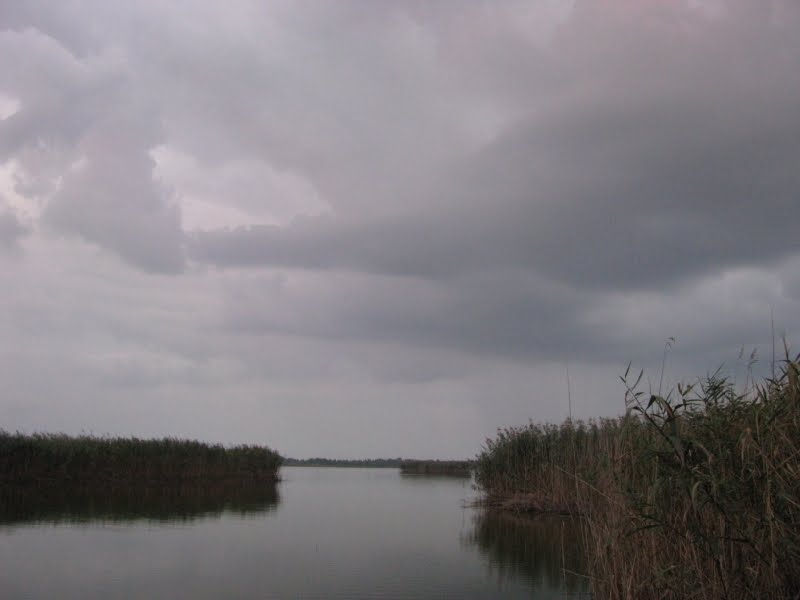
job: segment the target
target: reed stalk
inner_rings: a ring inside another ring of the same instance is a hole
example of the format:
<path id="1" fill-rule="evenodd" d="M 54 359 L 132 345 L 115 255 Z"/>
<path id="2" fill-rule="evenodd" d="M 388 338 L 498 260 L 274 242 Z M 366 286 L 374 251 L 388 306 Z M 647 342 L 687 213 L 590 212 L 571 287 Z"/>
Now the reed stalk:
<path id="1" fill-rule="evenodd" d="M 691 386 L 680 385 L 668 395 L 646 394 L 638 389 L 641 377 L 631 383 L 625 375 L 627 414 L 623 417 L 584 422 L 569 420 L 557 426 L 531 423 L 526 427 L 504 429 L 487 442 L 477 461 L 476 481 L 492 504 L 519 509 L 563 512 L 582 516 L 594 593 L 597 598 L 712 599 L 799 598 L 800 581 L 800 361 L 787 358 L 772 376 L 740 393 L 718 372 Z"/>
<path id="2" fill-rule="evenodd" d="M 103 438 L 88 436 L 72 437 L 62 434 L 37 433 L 30 435 L 0 431 L 0 485 L 85 484 L 95 486 L 119 487 L 147 485 L 224 482 L 275 481 L 282 459 L 277 453 L 265 447 L 243 445 L 230 448 L 193 441 L 168 438 L 157 440 L 146 440 L 135 438 Z"/>

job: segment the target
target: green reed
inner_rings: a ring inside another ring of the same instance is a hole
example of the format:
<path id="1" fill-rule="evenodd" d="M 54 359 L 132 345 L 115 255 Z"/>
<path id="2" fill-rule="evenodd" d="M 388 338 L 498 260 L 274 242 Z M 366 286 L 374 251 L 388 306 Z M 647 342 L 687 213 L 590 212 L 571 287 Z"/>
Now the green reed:
<path id="1" fill-rule="evenodd" d="M 194 441 L 169 438 L 144 440 L 136 438 L 105 438 L 90 436 L 71 437 L 63 434 L 38 433 L 30 435 L 0 431 L 0 484 L 33 484 L 62 483 L 116 486 L 232 481 L 275 481 L 281 462 L 279 454 L 266 447 L 243 445 L 228 448 Z"/>
<path id="2" fill-rule="evenodd" d="M 582 514 L 595 594 L 600 598 L 796 598 L 800 582 L 800 362 L 786 359 L 776 375 L 740 392 L 719 372 L 691 386 L 680 385 L 667 397 L 639 391 L 640 377 L 631 383 L 626 375 L 628 415 L 614 419 L 506 429 L 489 441 L 479 459 L 475 478 L 492 505 Z"/>

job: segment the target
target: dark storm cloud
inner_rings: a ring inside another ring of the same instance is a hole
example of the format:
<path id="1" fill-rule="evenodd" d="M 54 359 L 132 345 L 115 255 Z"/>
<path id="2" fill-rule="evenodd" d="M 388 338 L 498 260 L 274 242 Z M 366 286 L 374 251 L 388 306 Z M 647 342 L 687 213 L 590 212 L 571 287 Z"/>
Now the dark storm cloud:
<path id="1" fill-rule="evenodd" d="M 549 99 L 491 143 L 439 172 L 440 179 L 411 198 L 398 191 L 393 199 L 402 214 L 359 221 L 330 218 L 304 220 L 289 228 L 257 227 L 194 234 L 190 245 L 193 258 L 214 264 L 360 270 L 371 273 L 441 278 L 489 268 L 526 269 L 581 288 L 655 288 L 740 266 L 773 264 L 799 252 L 797 207 L 800 182 L 800 106 L 800 39 L 791 27 L 774 26 L 744 11 L 708 21 L 695 13 L 667 9 L 665 21 L 640 32 L 627 22 L 596 14 L 590 22 L 579 10 L 574 22 L 558 34 L 549 57 L 533 56 L 534 69 L 549 72 L 553 80 L 529 93 L 534 107 L 540 98 Z M 363 178 L 370 179 L 369 162 L 365 160 Z"/>
<path id="2" fill-rule="evenodd" d="M 60 2 L 0 1 L 0 241 L 0 268 L 8 291 L 0 297 L 1 419 L 11 427 L 166 435 L 180 433 L 233 442 L 267 439 L 287 454 L 420 452 L 467 455 L 498 425 L 563 417 L 564 362 L 570 361 L 576 411 L 585 397 L 583 416 L 618 413 L 620 388 L 616 377 L 627 362 L 659 365 L 665 339 L 678 338 L 670 364 L 681 373 L 695 374 L 770 340 L 770 313 L 779 333 L 797 331 L 800 302 L 797 193 L 800 187 L 800 4 L 786 0 L 515 2 L 255 2 L 67 0 Z"/>
<path id="3" fill-rule="evenodd" d="M 531 356 L 545 357 L 564 353 L 572 347 L 578 352 L 578 337 L 587 349 L 600 343 L 594 336 L 575 322 L 587 305 L 572 289 L 533 277 L 525 272 L 503 271 L 487 271 L 442 283 L 426 280 L 341 273 L 328 276 L 306 276 L 297 281 L 258 280 L 232 290 L 227 306 L 227 325 L 237 332 L 254 334 L 266 332 L 325 338 L 383 342 L 420 348 L 425 347 L 456 349 L 482 355 Z"/>
<path id="4" fill-rule="evenodd" d="M 758 343 L 774 298 L 767 293 L 712 315 L 715 299 L 690 290 L 699 283 L 745 300 L 748 283 L 715 284 L 726 272 L 751 268 L 775 268 L 800 252 L 797 235 L 800 150 L 800 83 L 791 73 L 800 72 L 800 45 L 788 20 L 775 25 L 737 8 L 720 20 L 668 7 L 655 24 L 626 21 L 626 15 L 600 14 L 584 5 L 555 36 L 548 53 L 532 47 L 526 60 L 504 61 L 517 85 L 499 84 L 498 68 L 480 73 L 506 94 L 505 104 L 530 103 L 490 143 L 460 154 L 408 194 L 401 185 L 394 190 L 391 215 L 372 210 L 362 217 L 349 211 L 348 198 L 330 197 L 346 209 L 339 215 L 298 219 L 291 227 L 256 226 L 190 233 L 188 250 L 192 259 L 221 266 L 266 267 L 311 270 L 315 284 L 235 293 L 229 301 L 230 325 L 240 332 L 278 332 L 311 338 L 375 340 L 417 347 L 453 348 L 483 356 L 505 356 L 524 360 L 568 357 L 589 362 L 656 359 L 667 336 L 680 336 L 692 358 L 721 354 L 726 347 Z M 362 179 L 374 177 L 368 157 L 362 164 Z M 791 315 L 790 306 L 781 304 L 781 315 Z"/>

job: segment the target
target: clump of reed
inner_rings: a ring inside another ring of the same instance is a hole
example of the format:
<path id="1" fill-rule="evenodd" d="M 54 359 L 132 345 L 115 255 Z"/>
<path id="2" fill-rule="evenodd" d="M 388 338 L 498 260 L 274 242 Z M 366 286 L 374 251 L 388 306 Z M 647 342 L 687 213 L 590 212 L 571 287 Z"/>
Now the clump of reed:
<path id="1" fill-rule="evenodd" d="M 501 431 L 496 439 L 489 440 L 478 460 L 476 482 L 496 504 L 582 514 L 594 592 L 598 598 L 729 598 L 796 598 L 800 584 L 800 362 L 786 358 L 777 375 L 740 392 L 718 372 L 691 386 L 680 385 L 668 395 L 645 394 L 638 389 L 641 377 L 631 384 L 626 377 L 628 414 L 621 418 L 585 423 L 568 421 L 560 426 L 533 425 Z"/>
<path id="2" fill-rule="evenodd" d="M 147 440 L 135 438 L 111 438 L 88 436 L 71 437 L 63 434 L 36 433 L 32 434 L 10 433 L 0 430 L 0 484 L 13 485 L 80 484 L 111 487 L 170 484 L 275 481 L 281 462 L 279 454 L 266 447 L 244 445 L 227 448 L 221 445 L 210 445 L 195 441 L 168 438 Z"/>
<path id="3" fill-rule="evenodd" d="M 614 470 L 614 463 L 621 459 L 620 446 L 622 428 L 632 425 L 625 418 L 584 421 L 568 420 L 559 425 L 530 423 L 527 427 L 515 427 L 498 430 L 496 438 L 486 440 L 485 449 L 477 458 L 475 473 L 477 486 L 486 493 L 485 504 L 505 508 L 567 514 L 581 513 L 574 474 L 579 473 L 583 482 L 590 486 L 606 485 L 605 481 Z"/>
<path id="4" fill-rule="evenodd" d="M 432 475 L 462 477 L 470 477 L 474 464 L 470 461 L 442 460 L 404 460 L 400 466 L 401 473 L 411 475 Z"/>

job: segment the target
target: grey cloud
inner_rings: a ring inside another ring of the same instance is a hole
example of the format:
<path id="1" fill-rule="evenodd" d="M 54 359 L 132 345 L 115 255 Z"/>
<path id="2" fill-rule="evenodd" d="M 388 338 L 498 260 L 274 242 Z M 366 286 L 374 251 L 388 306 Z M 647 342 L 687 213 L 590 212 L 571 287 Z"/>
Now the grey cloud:
<path id="1" fill-rule="evenodd" d="M 6 160 L 25 147 L 47 144 L 54 144 L 68 147 L 76 143 L 88 127 L 116 101 L 115 94 L 119 87 L 119 67 L 117 59 L 111 55 L 98 55 L 79 59 L 57 41 L 35 29 L 28 28 L 22 31 L 0 30 L 0 86 L 13 95 L 20 103 L 20 110 L 0 123 L 0 159 Z"/>
<path id="2" fill-rule="evenodd" d="M 781 271 L 780 278 L 780 289 L 782 297 L 797 304 L 800 304 L 800 258 L 788 262 Z"/>
<path id="3" fill-rule="evenodd" d="M 257 227 L 194 234 L 190 243 L 193 258 L 215 264 L 361 270 L 376 273 L 442 278 L 485 268 L 524 268 L 579 287 L 656 288 L 741 265 L 770 265 L 798 252 L 796 203 L 800 180 L 800 86 L 793 74 L 800 71 L 800 45 L 789 29 L 758 23 L 745 30 L 736 12 L 726 21 L 703 21 L 675 10 L 676 22 L 662 31 L 632 32 L 621 24 L 598 17 L 587 24 L 579 17 L 557 37 L 548 69 L 555 74 L 550 89 L 530 91 L 548 101 L 493 142 L 453 164 L 415 198 L 398 186 L 392 201 L 407 208 L 387 217 L 305 220 L 288 229 Z M 699 30 L 681 34 L 681 19 L 688 19 Z M 599 54 L 591 42 L 602 41 Z"/>
<path id="4" fill-rule="evenodd" d="M 46 222 L 61 231 L 77 235 L 110 249 L 130 263 L 149 271 L 168 273 L 180 272 L 183 268 L 182 239 L 179 209 L 171 203 L 168 195 L 153 177 L 154 162 L 146 150 L 154 144 L 150 137 L 154 132 L 147 132 L 149 123 L 123 117 L 110 119 L 95 126 L 82 141 L 85 163 L 68 173 L 60 189 L 50 202 L 44 215 Z"/>
<path id="5" fill-rule="evenodd" d="M 30 229 L 20 221 L 14 213 L 3 210 L 0 214 L 0 249 L 10 250 L 14 248 L 19 240 L 30 233 Z"/>
<path id="6" fill-rule="evenodd" d="M 583 416 L 619 413 L 621 388 L 616 378 L 628 361 L 658 369 L 665 338 L 679 338 L 669 361 L 669 376 L 696 375 L 751 347 L 767 348 L 771 308 L 779 331 L 798 329 L 798 217 L 800 6 L 792 2 L 726 0 L 711 12 L 681 2 L 474 2 L 255 2 L 65 0 L 61 2 L 0 1 L 0 88 L 20 109 L 0 124 L 0 187 L 30 224 L 23 260 L 0 258 L 7 293 L 0 296 L 1 418 L 8 426 L 161 435 L 183 434 L 234 442 L 265 439 L 289 454 L 405 453 L 408 446 L 439 455 L 469 455 L 497 425 L 564 417 L 564 362 L 570 361 L 575 406 Z M 0 218 L 0 239 L 20 240 L 19 218 Z"/>
<path id="7" fill-rule="evenodd" d="M 0 33 L 4 70 L 0 85 L 7 86 L 18 96 L 21 106 L 17 112 L 0 123 L 0 158 L 17 158 L 18 170 L 16 192 L 36 197 L 57 191 L 49 201 L 43 219 L 53 227 L 109 249 L 131 264 L 149 271 L 172 273 L 181 271 L 183 263 L 180 212 L 153 176 L 154 162 L 148 152 L 159 143 L 162 135 L 157 114 L 131 80 L 123 56 L 110 53 L 80 58 L 73 55 L 56 41 L 36 30 L 29 29 L 22 32 L 7 31 Z"/>
<path id="8" fill-rule="evenodd" d="M 226 295 L 224 326 L 232 332 L 247 336 L 290 335 L 333 342 L 338 341 L 380 343 L 401 347 L 458 352 L 466 356 L 517 361 L 574 359 L 592 362 L 597 360 L 625 362 L 629 360 L 636 344 L 632 341 L 616 339 L 610 330 L 618 321 L 594 322 L 587 318 L 592 307 L 602 299 L 596 295 L 578 294 L 574 289 L 522 271 L 496 270 L 466 275 L 443 282 L 420 279 L 344 273 L 321 275 L 303 273 L 280 280 L 273 278 L 258 278 L 232 285 Z"/>
<path id="9" fill-rule="evenodd" d="M 190 233 L 187 239 L 189 255 L 196 260 L 222 266 L 271 266 L 316 269 L 337 269 L 361 271 L 376 274 L 437 277 L 450 275 L 463 269 L 466 263 L 471 269 L 477 265 L 470 258 L 480 258 L 480 251 L 473 237 L 472 251 L 464 238 L 467 232 L 447 228 L 458 218 L 437 220 L 435 214 L 424 218 L 404 216 L 364 223 L 344 223 L 333 217 L 316 217 L 300 219 L 288 228 L 275 226 L 253 226 L 222 230 Z"/>

